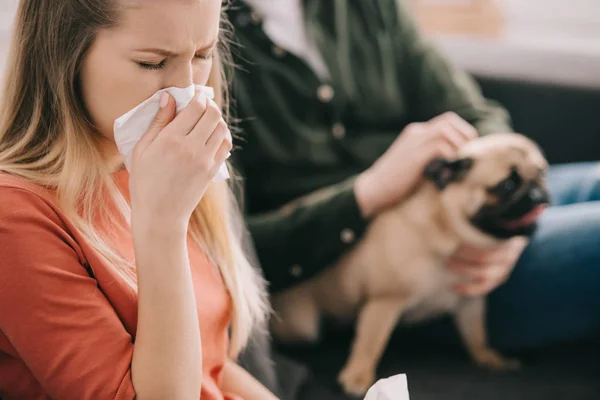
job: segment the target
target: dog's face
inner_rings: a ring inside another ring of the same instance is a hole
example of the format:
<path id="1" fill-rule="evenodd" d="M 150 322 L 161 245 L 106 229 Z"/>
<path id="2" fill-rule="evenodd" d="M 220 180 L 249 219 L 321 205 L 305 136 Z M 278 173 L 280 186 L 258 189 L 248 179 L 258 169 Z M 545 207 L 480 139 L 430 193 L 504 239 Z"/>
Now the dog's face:
<path id="1" fill-rule="evenodd" d="M 426 176 L 435 183 L 439 190 L 452 229 L 467 243 L 484 246 L 516 236 L 530 236 L 535 232 L 539 216 L 550 202 L 545 180 L 545 175 L 548 165 L 537 145 L 522 135 L 516 134 L 495 134 L 473 140 L 460 149 L 458 159 L 454 160 L 437 159 L 428 166 L 425 172 Z"/>

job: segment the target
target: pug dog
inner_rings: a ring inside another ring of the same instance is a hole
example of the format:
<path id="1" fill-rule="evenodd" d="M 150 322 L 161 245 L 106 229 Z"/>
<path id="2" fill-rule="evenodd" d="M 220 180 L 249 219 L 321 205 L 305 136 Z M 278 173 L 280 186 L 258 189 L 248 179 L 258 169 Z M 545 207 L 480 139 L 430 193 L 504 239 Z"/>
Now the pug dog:
<path id="1" fill-rule="evenodd" d="M 446 313 L 452 314 L 466 348 L 477 365 L 496 370 L 519 368 L 518 361 L 505 358 L 488 345 L 485 321 L 485 298 L 481 296 L 468 297 L 457 294 L 452 287 L 462 279 L 445 266 L 448 259 L 463 245 L 486 248 L 518 236 L 529 237 L 535 232 L 538 218 L 550 201 L 544 178 L 548 165 L 537 144 L 520 134 L 494 134 L 470 141 L 459 149 L 457 159 L 437 159 L 430 163 L 424 172 L 425 179 L 406 199 L 375 217 L 361 241 L 334 265 L 312 280 L 274 296 L 273 307 L 276 315 L 272 322 L 272 330 L 275 337 L 284 342 L 313 341 L 318 340 L 320 320 L 324 315 L 347 321 L 356 321 L 356 333 L 349 358 L 339 376 L 339 383 L 348 394 L 362 396 L 375 381 L 377 365 L 397 323 L 416 323 Z"/>

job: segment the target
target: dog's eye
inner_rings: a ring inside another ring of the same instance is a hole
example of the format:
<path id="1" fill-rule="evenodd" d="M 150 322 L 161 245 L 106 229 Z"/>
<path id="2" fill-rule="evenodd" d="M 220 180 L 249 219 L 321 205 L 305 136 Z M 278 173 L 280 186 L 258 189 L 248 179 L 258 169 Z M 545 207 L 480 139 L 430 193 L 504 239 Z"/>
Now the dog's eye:
<path id="1" fill-rule="evenodd" d="M 509 192 L 513 191 L 516 187 L 517 186 L 516 182 L 512 179 L 510 179 L 505 181 L 502 188 L 504 192 Z"/>
<path id="2" fill-rule="evenodd" d="M 513 171 L 509 177 L 500 183 L 496 186 L 490 189 L 490 193 L 498 197 L 503 198 L 509 197 L 512 194 L 517 190 L 522 181 L 520 176 L 517 171 Z"/>

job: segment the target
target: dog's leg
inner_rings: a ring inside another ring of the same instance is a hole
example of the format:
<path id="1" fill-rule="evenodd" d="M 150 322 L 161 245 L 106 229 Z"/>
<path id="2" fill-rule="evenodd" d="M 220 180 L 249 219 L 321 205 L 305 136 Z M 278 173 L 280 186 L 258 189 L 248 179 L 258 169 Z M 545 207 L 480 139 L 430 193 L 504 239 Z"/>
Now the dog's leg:
<path id="1" fill-rule="evenodd" d="M 490 347 L 488 343 L 487 332 L 485 318 L 485 297 L 464 298 L 455 313 L 455 322 L 466 347 L 474 361 L 479 365 L 494 370 L 512 370 L 517 369 L 521 366 L 518 360 L 510 359 L 506 358 Z"/>
<path id="2" fill-rule="evenodd" d="M 406 304 L 404 300 L 397 298 L 376 298 L 368 301 L 361 309 L 357 324 L 356 336 L 353 343 L 350 356 L 338 379 L 343 388 L 348 395 L 363 396 L 375 381 L 377 367 L 384 350 Z"/>
<path id="3" fill-rule="evenodd" d="M 313 342 L 317 340 L 319 335 L 320 312 L 317 304 L 310 290 L 311 285 L 305 284 L 284 292 L 273 297 L 272 303 L 275 314 L 272 319 L 271 323 L 271 327 L 274 337 L 284 342 L 290 343 L 297 342 Z"/>

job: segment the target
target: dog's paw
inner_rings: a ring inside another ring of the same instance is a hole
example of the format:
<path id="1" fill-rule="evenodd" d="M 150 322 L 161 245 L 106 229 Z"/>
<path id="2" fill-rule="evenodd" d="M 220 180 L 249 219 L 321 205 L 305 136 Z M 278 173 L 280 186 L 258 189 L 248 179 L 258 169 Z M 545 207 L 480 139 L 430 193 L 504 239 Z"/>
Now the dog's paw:
<path id="1" fill-rule="evenodd" d="M 369 388 L 375 383 L 376 375 L 375 369 L 364 364 L 353 364 L 345 367 L 339 375 L 338 380 L 339 383 L 346 394 L 353 396 L 361 397 L 365 395 Z"/>
<path id="2" fill-rule="evenodd" d="M 482 349 L 474 355 L 475 362 L 480 366 L 494 371 L 513 371 L 517 370 L 521 368 L 521 362 L 518 360 L 505 357 L 494 350 L 490 349 Z"/>

